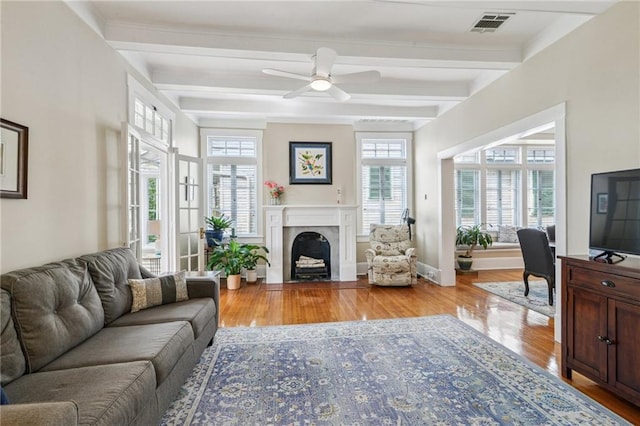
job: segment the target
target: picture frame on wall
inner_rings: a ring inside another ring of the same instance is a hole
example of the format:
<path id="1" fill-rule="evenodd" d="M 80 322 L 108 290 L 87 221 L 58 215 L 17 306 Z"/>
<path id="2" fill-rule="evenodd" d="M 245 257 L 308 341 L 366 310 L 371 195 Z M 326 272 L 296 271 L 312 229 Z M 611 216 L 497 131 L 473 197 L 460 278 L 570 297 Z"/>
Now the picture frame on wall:
<path id="1" fill-rule="evenodd" d="M 332 142 L 305 142 L 291 141 L 289 144 L 289 184 L 332 184 Z"/>
<path id="2" fill-rule="evenodd" d="M 27 199 L 28 152 L 28 127 L 0 118 L 0 198 Z"/>

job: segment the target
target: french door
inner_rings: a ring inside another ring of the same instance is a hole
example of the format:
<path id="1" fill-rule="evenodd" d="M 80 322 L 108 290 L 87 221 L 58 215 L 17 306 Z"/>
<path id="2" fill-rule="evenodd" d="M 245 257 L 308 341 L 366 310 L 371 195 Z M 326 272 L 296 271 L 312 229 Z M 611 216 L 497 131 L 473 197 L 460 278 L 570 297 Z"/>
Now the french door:
<path id="1" fill-rule="evenodd" d="M 172 245 L 174 241 L 172 230 L 172 213 L 169 208 L 171 197 L 168 175 L 168 153 L 166 147 L 149 137 L 145 137 L 131 126 L 124 122 L 122 134 L 126 136 L 126 188 L 124 192 L 126 197 L 126 216 L 124 220 L 125 236 L 124 245 L 130 247 L 139 262 L 152 272 L 158 274 L 162 272 L 174 269 L 174 262 L 171 261 Z"/>
<path id="2" fill-rule="evenodd" d="M 176 193 L 175 205 L 176 209 L 177 237 L 177 265 L 179 270 L 204 271 L 204 214 L 203 201 L 204 197 L 203 180 L 203 159 L 181 155 L 176 155 L 175 161 Z"/>

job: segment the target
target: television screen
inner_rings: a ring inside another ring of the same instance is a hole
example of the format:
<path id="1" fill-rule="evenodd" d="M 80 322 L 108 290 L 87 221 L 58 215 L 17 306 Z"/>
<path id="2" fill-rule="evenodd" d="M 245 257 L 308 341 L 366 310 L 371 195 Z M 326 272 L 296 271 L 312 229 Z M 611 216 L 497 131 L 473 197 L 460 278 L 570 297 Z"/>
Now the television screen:
<path id="1" fill-rule="evenodd" d="M 614 253 L 640 254 L 640 169 L 618 171 L 593 174 L 591 181 L 590 243 L 590 249 L 603 251 L 608 254 L 608 259 Z"/>

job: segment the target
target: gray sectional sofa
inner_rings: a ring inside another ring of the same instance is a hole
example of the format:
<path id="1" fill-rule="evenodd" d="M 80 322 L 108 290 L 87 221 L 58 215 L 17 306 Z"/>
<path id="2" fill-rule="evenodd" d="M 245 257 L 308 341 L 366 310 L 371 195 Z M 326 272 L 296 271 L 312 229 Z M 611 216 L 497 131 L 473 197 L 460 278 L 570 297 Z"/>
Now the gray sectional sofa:
<path id="1" fill-rule="evenodd" d="M 154 276 L 139 266 L 130 249 L 118 248 L 45 265 L 11 272 L 1 276 L 0 305 L 0 367 L 2 388 L 11 404 L 0 406 L 0 421 L 1 425 L 152 425 L 157 423 L 176 395 L 217 330 L 219 311 L 219 280 L 217 276 L 187 277 L 188 300 L 170 303 L 164 298 L 162 304 L 131 313 L 132 295 L 128 280 L 150 278 Z"/>

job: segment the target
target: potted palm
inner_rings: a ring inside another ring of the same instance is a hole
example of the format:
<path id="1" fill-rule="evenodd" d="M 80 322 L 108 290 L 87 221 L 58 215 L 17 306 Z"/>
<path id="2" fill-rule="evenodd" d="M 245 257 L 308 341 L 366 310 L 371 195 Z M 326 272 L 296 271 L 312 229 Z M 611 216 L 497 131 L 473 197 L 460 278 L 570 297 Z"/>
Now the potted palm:
<path id="1" fill-rule="evenodd" d="M 223 239 L 224 231 L 232 226 L 232 220 L 223 214 L 219 215 L 214 215 L 207 217 L 205 217 L 205 221 L 210 228 L 205 231 L 206 240 L 209 247 L 213 247 L 219 244 Z"/>
<path id="2" fill-rule="evenodd" d="M 266 264 L 270 266 L 270 264 L 265 254 L 269 253 L 267 247 L 250 244 L 245 244 L 241 247 L 245 252 L 244 262 L 244 266 L 246 271 L 246 279 L 247 283 L 255 283 L 257 280 L 257 274 L 256 267 L 259 260 L 264 260 Z"/>
<path id="3" fill-rule="evenodd" d="M 481 246 L 484 250 L 493 243 L 491 235 L 482 229 L 482 225 L 464 226 L 465 225 L 457 227 L 456 244 L 458 246 L 464 246 L 464 254 L 460 254 L 457 259 L 460 270 L 470 270 L 473 262 L 472 254 L 474 249 L 478 246 Z"/>
<path id="4" fill-rule="evenodd" d="M 214 246 L 207 264 L 207 269 L 222 271 L 226 274 L 227 288 L 233 290 L 240 288 L 241 272 L 245 264 L 245 257 L 247 252 L 237 240 L 231 239 L 227 244 L 222 243 Z"/>

